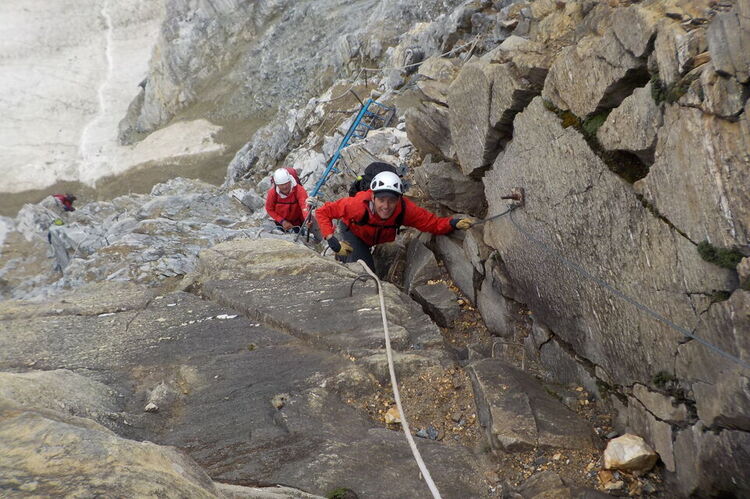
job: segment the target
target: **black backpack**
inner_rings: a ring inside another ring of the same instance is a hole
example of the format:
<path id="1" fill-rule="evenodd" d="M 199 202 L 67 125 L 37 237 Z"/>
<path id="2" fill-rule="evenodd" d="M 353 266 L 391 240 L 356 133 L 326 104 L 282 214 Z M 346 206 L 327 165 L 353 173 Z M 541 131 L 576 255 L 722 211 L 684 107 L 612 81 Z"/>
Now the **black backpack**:
<path id="1" fill-rule="evenodd" d="M 382 162 L 373 162 L 365 168 L 364 173 L 358 177 L 351 185 L 349 191 L 349 196 L 354 196 L 359 192 L 370 189 L 370 185 L 374 177 L 381 172 L 388 171 L 399 175 L 398 169 L 394 166 L 390 164 Z"/>

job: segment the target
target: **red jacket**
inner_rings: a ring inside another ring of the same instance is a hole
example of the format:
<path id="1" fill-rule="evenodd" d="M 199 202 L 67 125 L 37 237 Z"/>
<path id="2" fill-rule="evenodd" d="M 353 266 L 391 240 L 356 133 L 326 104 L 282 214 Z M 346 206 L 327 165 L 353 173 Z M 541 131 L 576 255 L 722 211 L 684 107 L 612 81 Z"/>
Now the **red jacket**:
<path id="1" fill-rule="evenodd" d="M 53 197 L 57 199 L 62 205 L 64 210 L 67 211 L 75 211 L 75 207 L 74 209 L 72 205 L 72 200 L 69 199 L 66 195 L 60 194 L 54 194 Z"/>
<path id="2" fill-rule="evenodd" d="M 452 217 L 439 217 L 425 209 L 418 206 L 408 199 L 402 197 L 402 202 L 397 204 L 396 208 L 390 218 L 383 220 L 372 209 L 372 190 L 358 192 L 355 196 L 343 198 L 333 202 L 326 203 L 315 211 L 321 233 L 324 238 L 334 233 L 333 219 L 340 219 L 349 229 L 353 233 L 369 246 L 394 241 L 400 225 L 414 227 L 421 231 L 436 234 L 449 234 L 453 229 L 450 223 Z"/>
<path id="3" fill-rule="evenodd" d="M 297 184 L 292 189 L 289 195 L 283 198 L 276 192 L 276 187 L 272 186 L 268 192 L 265 206 L 268 214 L 275 222 L 280 223 L 285 220 L 296 226 L 302 225 L 307 214 L 307 210 L 306 201 L 308 196 L 306 191 L 303 186 Z"/>

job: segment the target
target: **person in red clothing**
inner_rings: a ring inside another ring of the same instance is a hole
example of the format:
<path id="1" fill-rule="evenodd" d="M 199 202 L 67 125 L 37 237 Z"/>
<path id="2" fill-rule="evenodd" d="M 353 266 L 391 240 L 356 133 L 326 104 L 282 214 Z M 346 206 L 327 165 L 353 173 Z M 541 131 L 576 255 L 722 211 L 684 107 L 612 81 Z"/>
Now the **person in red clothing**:
<path id="1" fill-rule="evenodd" d="M 70 194 L 54 194 L 53 196 L 63 207 L 64 211 L 69 212 L 75 211 L 75 209 L 71 204 L 77 199 L 74 195 Z"/>
<path id="2" fill-rule="evenodd" d="M 298 232 L 307 215 L 308 209 L 306 202 L 308 195 L 303 186 L 299 183 L 296 172 L 291 168 L 280 168 L 273 173 L 273 184 L 268 192 L 265 206 L 268 214 L 274 221 L 278 227 L 286 231 Z"/>
<path id="3" fill-rule="evenodd" d="M 434 234 L 447 234 L 456 229 L 465 230 L 471 227 L 472 221 L 466 218 L 439 217 L 409 200 L 403 197 L 401 180 L 398 175 L 389 171 L 383 171 L 375 176 L 371 182 L 369 190 L 359 192 L 354 196 L 326 203 L 315 211 L 321 234 L 327 241 L 330 248 L 336 253 L 339 260 L 346 262 L 352 262 L 361 259 L 374 271 L 374 262 L 370 249 L 378 244 L 394 241 L 400 226 L 408 226 Z M 339 241 L 334 235 L 333 219 L 339 219 L 339 227 L 343 241 Z"/>

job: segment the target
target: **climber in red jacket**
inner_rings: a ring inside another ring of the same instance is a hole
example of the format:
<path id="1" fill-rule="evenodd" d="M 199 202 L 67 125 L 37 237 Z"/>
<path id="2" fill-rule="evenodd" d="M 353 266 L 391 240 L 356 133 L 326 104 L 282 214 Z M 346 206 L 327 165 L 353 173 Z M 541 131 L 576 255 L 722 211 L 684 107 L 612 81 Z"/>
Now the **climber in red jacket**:
<path id="1" fill-rule="evenodd" d="M 265 205 L 268 215 L 275 221 L 277 226 L 286 231 L 298 232 L 307 215 L 308 209 L 306 202 L 308 195 L 306 191 L 299 181 L 296 172 L 293 168 L 280 168 L 273 173 L 273 185 L 268 191 Z"/>
<path id="2" fill-rule="evenodd" d="M 77 199 L 74 195 L 70 194 L 54 194 L 53 196 L 61 205 L 65 212 L 71 212 L 76 210 L 71 204 Z"/>
<path id="3" fill-rule="evenodd" d="M 374 177 L 368 190 L 359 192 L 354 196 L 326 203 L 315 211 L 322 235 L 328 242 L 329 247 L 336 253 L 339 260 L 346 262 L 353 262 L 361 259 L 374 271 L 374 262 L 370 249 L 374 245 L 394 241 L 401 225 L 414 227 L 422 231 L 434 234 L 447 234 L 455 229 L 466 230 L 472 226 L 472 220 L 464 218 L 439 217 L 402 196 L 403 187 L 399 176 L 389 171 L 383 171 Z M 339 228 L 343 239 L 340 243 L 334 235 L 333 219 L 340 219 Z"/>

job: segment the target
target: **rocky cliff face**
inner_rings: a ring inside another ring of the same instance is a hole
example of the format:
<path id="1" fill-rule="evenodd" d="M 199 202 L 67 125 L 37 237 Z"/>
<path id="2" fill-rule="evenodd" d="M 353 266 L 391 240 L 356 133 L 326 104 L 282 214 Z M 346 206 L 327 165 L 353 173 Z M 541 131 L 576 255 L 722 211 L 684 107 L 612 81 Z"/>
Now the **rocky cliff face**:
<path id="1" fill-rule="evenodd" d="M 528 352 L 548 366 L 552 377 L 584 383 L 617 406 L 622 426 L 646 436 L 686 494 L 747 491 L 741 468 L 747 463 L 748 411 L 748 291 L 740 286 L 741 258 L 750 254 L 747 232 L 750 128 L 747 115 L 746 52 L 737 48 L 747 38 L 749 2 L 718 6 L 666 1 L 616 7 L 573 2 L 534 2 L 527 8 L 528 26 L 522 12 L 516 32 L 525 38 L 510 37 L 495 50 L 465 64 L 449 88 L 447 102 L 454 160 L 466 175 L 482 178 L 490 215 L 504 212 L 509 203 L 501 198 L 518 186 L 526 189 L 525 207 L 484 225 L 483 238 L 493 255 L 465 286 L 475 294 L 485 319 L 495 318 L 507 299 L 530 307 L 536 329 L 544 332 L 542 340 L 527 339 Z M 444 251 L 457 277 L 467 273 L 454 253 L 462 249 Z M 441 116 L 432 112 L 427 119 L 417 115 L 410 129 L 418 129 Z M 464 242 L 466 258 L 482 256 Z M 706 253 L 732 255 L 721 261 L 705 257 Z"/>

